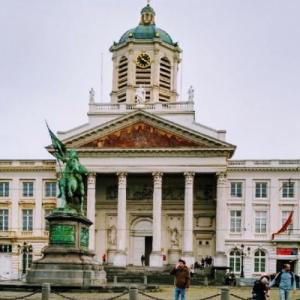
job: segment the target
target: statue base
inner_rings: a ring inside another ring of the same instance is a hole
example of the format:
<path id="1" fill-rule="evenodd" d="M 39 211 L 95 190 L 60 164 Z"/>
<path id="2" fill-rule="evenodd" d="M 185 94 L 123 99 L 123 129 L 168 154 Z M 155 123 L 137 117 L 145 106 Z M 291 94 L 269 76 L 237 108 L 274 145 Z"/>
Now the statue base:
<path id="1" fill-rule="evenodd" d="M 81 215 L 76 214 L 59 209 L 45 218 L 49 221 L 50 230 L 49 239 L 49 245 L 43 251 L 43 258 L 33 262 L 27 274 L 26 279 L 27 283 L 48 283 L 58 285 L 88 286 L 106 284 L 106 274 L 101 265 L 93 259 L 94 255 L 93 251 L 88 250 L 89 234 L 89 227 L 93 223 Z"/>
<path id="2" fill-rule="evenodd" d="M 181 250 L 178 248 L 172 248 L 168 250 L 168 263 L 174 265 L 172 264 L 177 264 L 179 259 L 181 256 Z"/>

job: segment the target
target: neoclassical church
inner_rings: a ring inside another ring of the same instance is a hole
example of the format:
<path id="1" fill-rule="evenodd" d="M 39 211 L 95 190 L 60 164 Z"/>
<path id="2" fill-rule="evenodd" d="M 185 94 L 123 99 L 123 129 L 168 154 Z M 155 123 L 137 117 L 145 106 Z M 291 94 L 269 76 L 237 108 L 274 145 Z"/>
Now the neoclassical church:
<path id="1" fill-rule="evenodd" d="M 97 259 L 115 266 L 141 265 L 141 256 L 145 255 L 146 265 L 155 268 L 174 263 L 181 257 L 191 264 L 207 256 L 212 256 L 216 266 L 230 266 L 235 274 L 251 278 L 265 272 L 276 272 L 284 262 L 290 262 L 295 272 L 300 273 L 298 255 L 300 231 L 299 203 L 300 199 L 300 160 L 232 160 L 236 146 L 226 142 L 226 131 L 212 129 L 195 121 L 194 98 L 192 87 L 185 101 L 178 101 L 177 76 L 181 50 L 168 33 L 156 26 L 155 11 L 148 3 L 142 10 L 138 26 L 128 30 L 110 47 L 113 63 L 111 100 L 107 103 L 97 103 L 94 92 L 90 91 L 88 115 L 88 123 L 57 134 L 68 148 L 77 149 L 81 162 L 89 171 L 87 182 L 87 216 L 93 223 L 90 229 L 89 248 L 94 250 Z M 31 260 L 39 257 L 48 237 L 47 225 L 43 218 L 57 205 L 56 167 L 55 160 L 0 160 L 0 264 L 5 267 L 0 271 L 0 277 L 16 278 L 25 272 Z M 287 230 L 273 237 L 272 234 L 277 232 L 292 214 L 293 218 Z M 51 146 L 46 147 L 51 153 Z"/>

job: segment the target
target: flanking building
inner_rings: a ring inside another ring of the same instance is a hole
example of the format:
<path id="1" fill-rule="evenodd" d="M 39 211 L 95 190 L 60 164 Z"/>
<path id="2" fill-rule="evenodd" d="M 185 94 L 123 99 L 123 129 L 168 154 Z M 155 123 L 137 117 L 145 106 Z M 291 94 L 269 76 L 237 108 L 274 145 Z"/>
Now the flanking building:
<path id="1" fill-rule="evenodd" d="M 298 258 L 300 227 L 299 205 L 300 197 L 300 160 L 232 160 L 236 146 L 226 142 L 226 131 L 213 129 L 195 122 L 193 89 L 190 89 L 187 101 L 177 101 L 177 74 L 181 50 L 168 33 L 155 26 L 155 12 L 149 4 L 142 9 L 140 22 L 138 26 L 125 32 L 120 39 L 110 48 L 113 60 L 113 84 L 110 103 L 97 103 L 93 90 L 89 94 L 88 123 L 58 134 L 67 147 L 78 150 L 81 162 L 89 171 L 87 182 L 87 216 L 94 224 L 90 229 L 89 248 L 95 251 L 96 258 L 116 266 L 141 265 L 141 255 L 145 255 L 147 266 L 158 267 L 175 263 L 181 256 L 191 264 L 207 256 L 213 257 L 215 266 L 230 266 L 234 272 L 249 278 L 257 276 L 262 272 L 276 272 L 283 262 L 290 261 L 296 273 L 300 273 Z M 44 218 L 56 205 L 57 186 L 56 179 L 58 169 L 54 160 L 0 160 L 0 278 L 16 278 L 26 271 L 31 260 L 39 257 L 48 240 L 47 225 Z M 293 212 L 293 218 L 286 231 L 272 238 L 272 234 L 278 231 Z"/>

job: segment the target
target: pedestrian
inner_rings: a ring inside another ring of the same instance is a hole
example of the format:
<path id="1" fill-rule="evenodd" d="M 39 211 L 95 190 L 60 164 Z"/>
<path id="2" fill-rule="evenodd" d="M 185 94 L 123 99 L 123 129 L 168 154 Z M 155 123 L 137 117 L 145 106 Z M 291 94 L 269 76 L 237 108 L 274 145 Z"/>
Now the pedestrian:
<path id="1" fill-rule="evenodd" d="M 203 270 L 205 264 L 205 260 L 203 256 L 201 260 L 201 266 Z"/>
<path id="2" fill-rule="evenodd" d="M 106 262 L 106 254 L 103 254 L 102 257 L 102 261 L 104 265 Z"/>
<path id="3" fill-rule="evenodd" d="M 208 257 L 207 258 L 207 265 L 210 267 L 212 264 L 212 257 L 210 256 Z"/>
<path id="4" fill-rule="evenodd" d="M 284 264 L 283 267 L 282 271 L 276 274 L 275 278 L 271 282 L 270 286 L 278 285 L 279 287 L 280 300 L 289 300 L 291 290 L 295 291 L 296 289 L 296 285 L 295 276 L 293 272 L 291 272 L 291 269 L 290 264 Z"/>
<path id="5" fill-rule="evenodd" d="M 190 268 L 190 277 L 192 278 L 195 272 L 195 268 L 194 264 L 191 264 L 189 270 Z"/>
<path id="6" fill-rule="evenodd" d="M 190 273 L 185 261 L 183 259 L 179 259 L 178 263 L 176 265 L 170 272 L 170 274 L 175 276 L 175 300 L 179 300 L 179 295 L 181 295 L 181 300 L 185 300 L 185 293 L 188 288 L 189 288 L 190 282 Z"/>
<path id="7" fill-rule="evenodd" d="M 257 280 L 254 283 L 252 291 L 252 299 L 259 300 L 266 300 L 266 297 L 269 297 L 270 288 L 269 285 L 270 278 L 268 275 L 264 274 Z"/>
<path id="8" fill-rule="evenodd" d="M 141 263 L 143 267 L 145 264 L 145 256 L 143 253 L 141 257 Z"/>

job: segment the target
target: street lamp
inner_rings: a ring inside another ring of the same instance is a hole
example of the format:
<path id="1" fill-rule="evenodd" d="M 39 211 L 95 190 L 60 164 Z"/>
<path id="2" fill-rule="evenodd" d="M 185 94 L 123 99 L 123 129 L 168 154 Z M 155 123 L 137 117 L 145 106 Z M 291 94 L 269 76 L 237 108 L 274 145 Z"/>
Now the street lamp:
<path id="1" fill-rule="evenodd" d="M 236 253 L 240 253 L 241 259 L 241 270 L 240 277 L 243 278 L 244 278 L 244 257 L 248 254 L 250 253 L 251 248 L 249 247 L 247 248 L 247 252 L 248 253 L 244 252 L 245 245 L 243 244 L 241 244 L 241 248 L 240 249 L 236 246 L 234 249 Z"/>
<path id="2" fill-rule="evenodd" d="M 27 269 L 31 263 L 32 258 L 32 254 L 33 248 L 31 244 L 26 244 L 28 243 L 24 242 L 23 245 L 19 245 L 17 246 L 20 254 L 21 252 L 22 254 L 22 273 L 25 274 Z"/>

